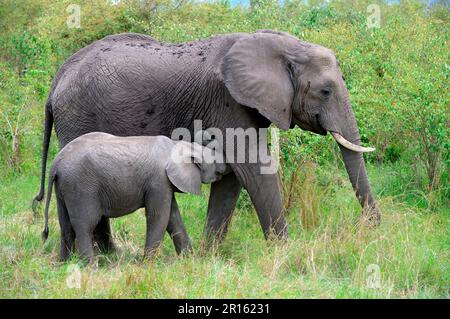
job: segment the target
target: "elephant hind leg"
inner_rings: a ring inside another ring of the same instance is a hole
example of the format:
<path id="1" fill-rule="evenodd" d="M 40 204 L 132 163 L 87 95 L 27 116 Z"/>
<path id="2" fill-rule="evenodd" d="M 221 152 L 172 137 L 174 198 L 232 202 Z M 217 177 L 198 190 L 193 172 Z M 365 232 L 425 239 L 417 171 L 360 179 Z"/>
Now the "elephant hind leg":
<path id="1" fill-rule="evenodd" d="M 94 260 L 93 239 L 93 235 L 91 231 L 87 228 L 81 227 L 77 227 L 75 231 L 76 233 L 76 245 L 79 256 L 83 259 L 89 261 L 87 262 L 92 263 Z"/>
<path id="2" fill-rule="evenodd" d="M 100 251 L 104 253 L 108 252 L 112 252 L 116 251 L 116 248 L 112 239 L 112 234 L 109 217 L 102 216 L 99 222 L 94 230 L 94 241 L 97 245 Z"/>
<path id="3" fill-rule="evenodd" d="M 62 199 L 58 197 L 57 199 L 57 203 L 58 217 L 61 230 L 61 238 L 60 257 L 60 261 L 66 261 L 70 255 L 74 250 L 75 233 L 72 227 L 67 209 Z"/>
<path id="4" fill-rule="evenodd" d="M 85 194 L 79 194 L 66 201 L 67 208 L 75 235 L 75 245 L 78 253 L 81 258 L 87 260 L 92 263 L 94 259 L 94 252 L 93 241 L 94 237 L 93 233 L 96 226 L 99 222 L 101 217 L 100 210 L 101 207 L 96 198 L 92 198 Z"/>

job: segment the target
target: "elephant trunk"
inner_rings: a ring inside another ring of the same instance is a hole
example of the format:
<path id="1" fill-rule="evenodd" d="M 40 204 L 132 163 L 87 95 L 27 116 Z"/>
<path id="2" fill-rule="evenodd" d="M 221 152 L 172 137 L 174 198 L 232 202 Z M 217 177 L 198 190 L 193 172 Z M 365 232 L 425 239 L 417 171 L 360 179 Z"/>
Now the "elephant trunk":
<path id="1" fill-rule="evenodd" d="M 342 154 L 344 163 L 352 185 L 358 199 L 363 208 L 363 212 L 368 215 L 370 221 L 378 224 L 381 216 L 380 211 L 373 196 L 366 169 L 362 153 L 352 151 L 339 144 Z"/>
<path id="2" fill-rule="evenodd" d="M 361 146 L 360 136 L 355 117 L 351 108 L 348 95 L 344 103 L 346 110 L 346 114 L 345 125 L 341 125 L 342 136 L 331 131 L 331 133 L 338 143 L 343 157 L 344 164 L 356 195 L 363 209 L 363 214 L 366 214 L 371 224 L 378 225 L 381 217 L 381 213 L 374 198 L 368 178 L 364 160 L 362 153 L 363 152 L 373 151 L 373 148 L 366 148 Z"/>

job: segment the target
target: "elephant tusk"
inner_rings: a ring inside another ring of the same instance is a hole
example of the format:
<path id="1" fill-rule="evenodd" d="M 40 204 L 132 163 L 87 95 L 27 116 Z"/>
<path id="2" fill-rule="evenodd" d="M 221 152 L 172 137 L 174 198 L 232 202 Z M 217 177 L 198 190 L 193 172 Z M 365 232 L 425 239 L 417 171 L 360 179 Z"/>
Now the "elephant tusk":
<path id="1" fill-rule="evenodd" d="M 352 143 L 347 140 L 341 135 L 337 133 L 333 132 L 330 132 L 334 139 L 340 144 L 346 148 L 353 151 L 358 152 L 371 152 L 375 151 L 375 148 L 369 147 L 363 147 Z"/>

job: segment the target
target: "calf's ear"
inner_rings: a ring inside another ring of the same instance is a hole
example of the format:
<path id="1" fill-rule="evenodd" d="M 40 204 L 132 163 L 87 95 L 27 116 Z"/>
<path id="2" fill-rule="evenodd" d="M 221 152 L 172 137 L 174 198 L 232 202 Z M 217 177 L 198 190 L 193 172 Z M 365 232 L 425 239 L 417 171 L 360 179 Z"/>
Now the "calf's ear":
<path id="1" fill-rule="evenodd" d="M 166 166 L 166 173 L 170 181 L 176 188 L 182 192 L 194 194 L 199 195 L 201 194 L 201 174 L 200 170 L 197 165 L 193 163 L 191 156 L 183 156 L 179 157 L 175 156 L 171 156 Z"/>

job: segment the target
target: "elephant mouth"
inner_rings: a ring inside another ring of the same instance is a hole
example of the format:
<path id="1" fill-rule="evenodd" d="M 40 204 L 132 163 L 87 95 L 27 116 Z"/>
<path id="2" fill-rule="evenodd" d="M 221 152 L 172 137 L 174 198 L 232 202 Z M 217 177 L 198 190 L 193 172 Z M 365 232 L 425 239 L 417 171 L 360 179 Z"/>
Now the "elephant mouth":
<path id="1" fill-rule="evenodd" d="M 317 125 L 317 130 L 318 131 L 314 132 L 320 135 L 324 135 L 323 136 L 327 135 L 327 131 L 322 124 L 320 120 L 320 115 L 316 113 L 315 118 Z"/>
<path id="2" fill-rule="evenodd" d="M 372 152 L 376 149 L 375 148 L 369 147 L 364 147 L 353 143 L 344 138 L 341 134 L 333 130 L 329 130 L 325 129 L 321 122 L 320 114 L 316 114 L 314 117 L 313 125 L 298 120 L 294 115 L 294 119 L 297 125 L 301 128 L 323 136 L 327 135 L 328 131 L 333 137 L 337 143 L 348 149 L 352 151 L 361 153 Z"/>
<path id="3" fill-rule="evenodd" d="M 316 117 L 319 127 L 323 129 L 326 133 L 321 135 L 326 135 L 328 131 L 336 141 L 339 144 L 348 149 L 352 151 L 361 153 L 372 152 L 376 149 L 375 148 L 369 147 L 365 147 L 358 145 L 355 144 L 349 141 L 342 136 L 341 133 L 335 131 L 331 129 L 328 130 L 324 129 L 324 125 L 321 124 L 320 117 L 319 115 L 316 115 Z"/>
<path id="4" fill-rule="evenodd" d="M 301 120 L 294 116 L 294 119 L 293 124 L 291 127 L 295 125 L 295 124 L 299 126 L 301 129 L 305 130 L 321 135 L 326 136 L 328 131 L 324 128 L 320 122 L 320 118 L 319 114 L 316 114 L 312 119 L 312 124 Z"/>

